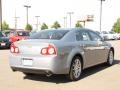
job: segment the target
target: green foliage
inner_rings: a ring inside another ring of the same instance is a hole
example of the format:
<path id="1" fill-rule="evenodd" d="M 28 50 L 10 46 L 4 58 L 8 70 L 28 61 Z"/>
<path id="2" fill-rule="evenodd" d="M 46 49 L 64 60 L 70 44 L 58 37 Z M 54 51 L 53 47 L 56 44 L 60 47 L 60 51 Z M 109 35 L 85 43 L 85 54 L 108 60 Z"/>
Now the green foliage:
<path id="1" fill-rule="evenodd" d="M 43 23 L 41 27 L 41 30 L 48 29 L 48 27 L 46 23 Z"/>
<path id="2" fill-rule="evenodd" d="M 6 23 L 6 21 L 3 21 L 2 26 L 2 30 L 8 30 L 9 28 L 9 24 Z"/>
<path id="3" fill-rule="evenodd" d="M 32 25 L 28 24 L 27 24 L 25 28 L 25 30 L 31 31 L 32 29 Z"/>
<path id="4" fill-rule="evenodd" d="M 57 29 L 61 27 L 61 26 L 57 21 L 53 23 L 55 24 L 52 25 L 52 29 L 53 28 Z"/>
<path id="5" fill-rule="evenodd" d="M 118 18 L 116 22 L 114 24 L 112 28 L 112 31 L 118 33 L 120 33 L 120 18 Z"/>
<path id="6" fill-rule="evenodd" d="M 76 28 L 82 28 L 82 26 L 78 20 L 77 23 L 75 25 Z"/>

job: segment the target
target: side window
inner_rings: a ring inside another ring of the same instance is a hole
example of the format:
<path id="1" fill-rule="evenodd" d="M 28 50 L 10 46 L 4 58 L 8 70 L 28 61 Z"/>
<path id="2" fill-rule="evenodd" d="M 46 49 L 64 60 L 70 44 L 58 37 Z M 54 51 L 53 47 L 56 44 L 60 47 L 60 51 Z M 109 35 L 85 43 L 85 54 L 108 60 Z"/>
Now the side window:
<path id="1" fill-rule="evenodd" d="M 82 34 L 83 38 L 83 41 L 90 41 L 90 37 L 88 33 L 87 32 L 83 32 Z"/>
<path id="2" fill-rule="evenodd" d="M 80 31 L 76 32 L 76 40 L 79 41 L 90 41 L 90 39 L 89 34 L 85 31 Z"/>
<path id="3" fill-rule="evenodd" d="M 93 32 L 89 32 L 93 41 L 100 41 L 101 40 L 100 36 Z"/>
<path id="4" fill-rule="evenodd" d="M 79 41 L 83 41 L 83 37 L 81 33 L 82 32 L 76 32 L 76 40 Z"/>

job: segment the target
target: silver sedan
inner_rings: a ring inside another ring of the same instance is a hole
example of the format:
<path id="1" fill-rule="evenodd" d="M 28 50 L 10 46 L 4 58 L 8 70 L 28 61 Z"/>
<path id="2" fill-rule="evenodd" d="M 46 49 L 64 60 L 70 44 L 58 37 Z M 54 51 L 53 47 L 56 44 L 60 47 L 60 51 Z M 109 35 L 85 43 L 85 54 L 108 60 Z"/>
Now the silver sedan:
<path id="1" fill-rule="evenodd" d="M 32 74 L 44 74 L 48 76 L 50 76 L 53 74 L 66 74 L 70 80 L 79 80 L 82 72 L 84 69 L 98 64 L 105 63 L 108 65 L 112 65 L 114 60 L 114 48 L 108 43 L 103 40 L 97 33 L 93 31 L 88 29 L 78 28 L 75 28 L 71 29 L 64 29 L 50 30 L 46 30 L 38 32 L 29 38 L 28 39 L 16 42 L 11 45 L 9 60 L 11 69 L 14 71 L 20 71 L 27 75 Z"/>

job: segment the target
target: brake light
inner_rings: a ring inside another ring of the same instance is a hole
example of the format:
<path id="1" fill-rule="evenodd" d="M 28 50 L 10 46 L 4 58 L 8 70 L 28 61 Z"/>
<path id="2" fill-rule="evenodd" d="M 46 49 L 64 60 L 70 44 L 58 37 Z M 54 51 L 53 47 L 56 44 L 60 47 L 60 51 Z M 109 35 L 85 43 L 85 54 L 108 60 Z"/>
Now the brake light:
<path id="1" fill-rule="evenodd" d="M 13 43 L 10 48 L 10 52 L 13 53 L 19 53 L 19 49 L 20 48 L 16 47 Z"/>
<path id="2" fill-rule="evenodd" d="M 44 55 L 56 55 L 56 50 L 54 46 L 50 44 L 49 43 L 48 47 L 42 48 L 41 50 L 41 54 Z"/>

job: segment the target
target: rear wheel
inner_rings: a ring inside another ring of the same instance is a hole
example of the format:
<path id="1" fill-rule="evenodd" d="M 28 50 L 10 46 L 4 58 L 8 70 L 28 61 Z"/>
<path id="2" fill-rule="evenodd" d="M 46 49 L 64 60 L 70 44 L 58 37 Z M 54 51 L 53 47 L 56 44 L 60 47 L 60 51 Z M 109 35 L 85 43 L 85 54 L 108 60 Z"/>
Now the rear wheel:
<path id="1" fill-rule="evenodd" d="M 81 58 L 79 56 L 75 56 L 77 57 L 74 57 L 72 63 L 71 64 L 70 71 L 68 75 L 68 78 L 73 81 L 79 80 L 81 75 L 82 69 Z"/>
<path id="2" fill-rule="evenodd" d="M 113 65 L 114 57 L 113 51 L 111 50 L 110 50 L 108 55 L 107 64 L 108 65 L 110 66 Z"/>

